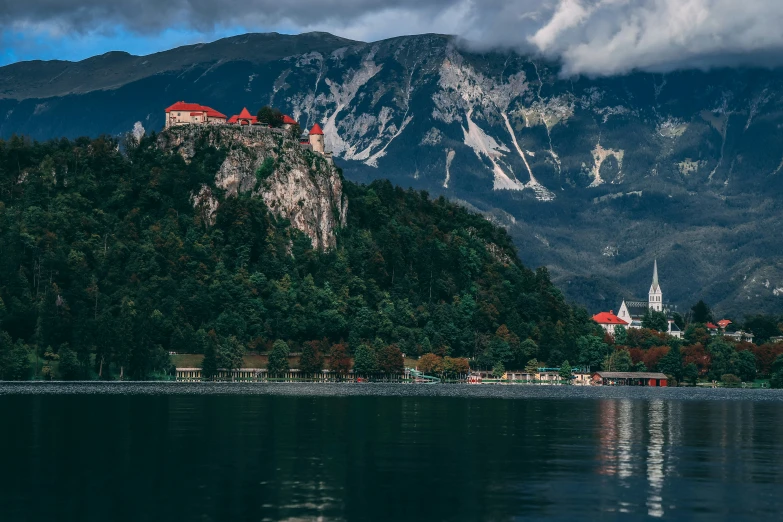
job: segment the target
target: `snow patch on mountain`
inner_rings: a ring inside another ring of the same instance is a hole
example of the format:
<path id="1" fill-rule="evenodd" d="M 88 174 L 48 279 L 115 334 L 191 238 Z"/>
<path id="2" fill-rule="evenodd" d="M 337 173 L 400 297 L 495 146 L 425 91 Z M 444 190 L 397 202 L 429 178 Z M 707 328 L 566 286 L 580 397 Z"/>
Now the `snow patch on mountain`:
<path id="1" fill-rule="evenodd" d="M 326 144 L 335 156 L 350 160 L 357 159 L 356 145 L 349 145 L 339 134 L 337 121 L 338 117 L 343 110 L 347 108 L 356 96 L 359 90 L 377 74 L 382 70 L 383 65 L 375 64 L 372 52 L 363 60 L 361 68 L 357 71 L 350 71 L 345 75 L 343 83 L 337 83 L 327 78 L 325 82 L 330 90 L 330 100 L 335 104 L 335 108 L 329 116 L 325 118 L 323 129 Z"/>
<path id="2" fill-rule="evenodd" d="M 590 187 L 596 187 L 604 183 L 605 183 L 600 174 L 601 165 L 610 157 L 614 157 L 618 164 L 618 179 L 622 172 L 622 164 L 625 152 L 622 150 L 607 149 L 603 147 L 598 143 L 592 152 L 594 163 L 591 172 L 593 180 L 589 186 Z"/>
<path id="3" fill-rule="evenodd" d="M 464 111 L 467 130 L 463 125 L 464 143 L 473 149 L 479 158 L 486 157 L 491 163 L 494 177 L 493 188 L 497 190 L 533 190 L 539 200 L 548 201 L 553 200 L 555 195 L 537 181 L 527 160 L 526 155 L 518 141 L 508 116 L 508 111 L 513 102 L 521 103 L 521 99 L 529 90 L 529 84 L 523 71 L 511 75 L 504 80 L 494 80 L 476 71 L 464 62 L 461 56 L 455 52 L 451 52 L 441 65 L 439 84 L 441 90 L 432 97 L 435 107 L 433 117 L 447 123 L 463 118 L 457 116 Z M 517 153 L 523 161 L 530 180 L 523 184 L 506 164 L 506 171 L 501 166 L 505 153 L 512 152 L 504 145 L 500 144 L 476 124 L 473 117 L 477 112 L 485 117 L 499 116 L 502 120 Z"/>
<path id="4" fill-rule="evenodd" d="M 444 188 L 448 188 L 450 179 L 450 168 L 455 156 L 455 152 L 452 148 L 447 151 L 446 164 L 446 176 L 443 185 Z"/>

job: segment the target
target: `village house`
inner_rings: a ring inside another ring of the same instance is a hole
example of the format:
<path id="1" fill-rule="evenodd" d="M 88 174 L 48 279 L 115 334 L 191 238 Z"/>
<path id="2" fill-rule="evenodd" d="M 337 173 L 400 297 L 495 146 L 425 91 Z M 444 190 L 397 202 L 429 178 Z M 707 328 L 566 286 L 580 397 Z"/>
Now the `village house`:
<path id="1" fill-rule="evenodd" d="M 740 330 L 732 332 L 727 331 L 727 329 L 733 322 L 727 319 L 722 319 L 715 324 L 711 322 L 706 323 L 706 327 L 711 336 L 722 336 L 736 342 L 747 342 L 752 343 L 754 337 L 752 333 Z"/>
<path id="2" fill-rule="evenodd" d="M 614 336 L 616 327 L 619 326 L 628 327 L 629 323 L 620 318 L 611 311 L 609 312 L 602 312 L 593 316 L 592 319 L 597 323 L 609 334 Z"/>

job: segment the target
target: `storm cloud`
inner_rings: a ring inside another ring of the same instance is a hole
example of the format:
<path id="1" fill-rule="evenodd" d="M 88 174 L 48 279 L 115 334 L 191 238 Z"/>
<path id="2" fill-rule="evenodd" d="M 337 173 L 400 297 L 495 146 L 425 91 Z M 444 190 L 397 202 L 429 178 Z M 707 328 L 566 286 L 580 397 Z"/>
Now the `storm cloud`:
<path id="1" fill-rule="evenodd" d="M 208 37 L 228 28 L 249 31 L 276 30 L 286 32 L 321 30 L 365 41 L 407 34 L 434 32 L 460 35 L 477 48 L 510 48 L 563 62 L 563 75 L 606 75 L 623 73 L 636 69 L 661 72 L 677 68 L 746 65 L 783 66 L 783 0 L 301 0 L 0 0 L 0 26 L 6 31 L 34 35 L 84 35 L 121 30 L 146 38 L 172 29 L 193 31 L 196 36 Z"/>

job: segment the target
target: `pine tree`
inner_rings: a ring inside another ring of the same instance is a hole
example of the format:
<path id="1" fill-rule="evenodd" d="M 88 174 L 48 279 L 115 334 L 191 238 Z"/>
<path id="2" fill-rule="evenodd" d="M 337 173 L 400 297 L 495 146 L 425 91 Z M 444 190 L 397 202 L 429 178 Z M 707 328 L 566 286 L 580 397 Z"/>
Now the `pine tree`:
<path id="1" fill-rule="evenodd" d="M 217 376 L 218 370 L 217 345 L 216 333 L 213 330 L 206 336 L 204 352 L 204 357 L 202 361 L 202 379 L 212 380 Z"/>
<path id="2" fill-rule="evenodd" d="M 277 375 L 289 371 L 289 360 L 288 362 L 289 349 L 288 345 L 282 340 L 278 339 L 273 344 L 271 352 L 269 353 L 267 369 L 270 375 Z"/>
<path id="3" fill-rule="evenodd" d="M 675 343 L 669 350 L 669 351 L 658 363 L 658 371 L 674 378 L 678 381 L 682 379 L 682 356 L 680 350 L 679 343 Z"/>
<path id="4" fill-rule="evenodd" d="M 378 371 L 378 360 L 374 349 L 366 344 L 361 344 L 356 350 L 354 356 L 354 373 L 362 375 L 367 375 L 375 373 Z"/>
<path id="5" fill-rule="evenodd" d="M 304 343 L 301 354 L 299 368 L 304 374 L 315 374 L 319 373 L 323 370 L 324 358 L 321 347 L 327 345 L 325 341 L 309 341 Z"/>
<path id="6" fill-rule="evenodd" d="M 59 347 L 58 351 L 59 361 L 59 371 L 61 379 L 66 380 L 76 380 L 80 378 L 82 373 L 82 369 L 76 353 L 70 349 L 69 345 L 66 343 Z"/>
<path id="7" fill-rule="evenodd" d="M 559 372 L 559 376 L 561 380 L 565 380 L 569 384 L 571 383 L 571 379 L 573 379 L 572 368 L 567 360 L 562 363 Z"/>

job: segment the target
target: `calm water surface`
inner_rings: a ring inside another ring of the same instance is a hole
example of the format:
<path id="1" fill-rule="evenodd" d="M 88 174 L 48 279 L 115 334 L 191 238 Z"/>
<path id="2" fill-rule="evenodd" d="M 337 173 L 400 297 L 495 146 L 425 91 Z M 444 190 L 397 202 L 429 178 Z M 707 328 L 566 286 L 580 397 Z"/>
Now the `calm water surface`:
<path id="1" fill-rule="evenodd" d="M 783 507 L 783 394 L 772 391 L 534 387 L 513 386 L 305 385 L 94 384 L 90 385 L 0 384 L 0 521 L 118 521 L 407 520 L 722 520 L 759 521 L 780 520 Z"/>

